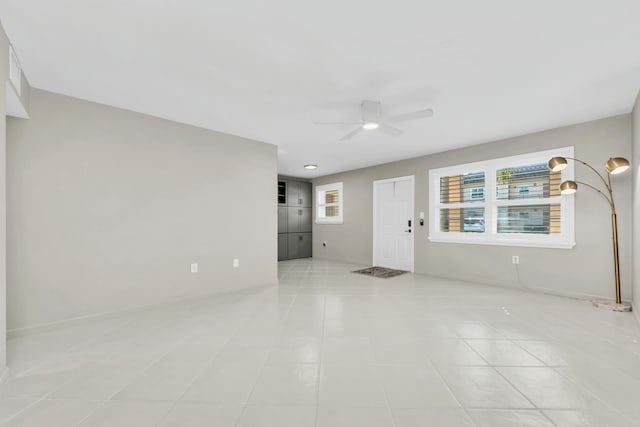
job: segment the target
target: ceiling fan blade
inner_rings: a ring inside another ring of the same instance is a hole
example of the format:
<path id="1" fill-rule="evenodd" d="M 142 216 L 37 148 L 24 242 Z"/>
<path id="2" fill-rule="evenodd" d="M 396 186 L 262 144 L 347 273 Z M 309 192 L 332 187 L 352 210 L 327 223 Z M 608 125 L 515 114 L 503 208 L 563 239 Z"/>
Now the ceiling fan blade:
<path id="1" fill-rule="evenodd" d="M 315 122 L 312 124 L 317 125 L 361 125 L 364 123 L 360 122 Z"/>
<path id="2" fill-rule="evenodd" d="M 389 123 L 394 123 L 404 121 L 413 120 L 431 117 L 434 115 L 434 111 L 431 109 L 424 109 L 426 110 L 421 110 L 393 116 L 386 118 L 385 121 Z"/>
<path id="3" fill-rule="evenodd" d="M 404 133 L 403 131 L 399 129 L 389 125 L 381 123 L 377 129 L 384 133 L 391 136 L 398 136 Z"/>
<path id="4" fill-rule="evenodd" d="M 353 137 L 358 134 L 364 130 L 361 125 L 359 127 L 349 133 L 341 138 L 340 137 L 340 141 L 345 141 Z"/>

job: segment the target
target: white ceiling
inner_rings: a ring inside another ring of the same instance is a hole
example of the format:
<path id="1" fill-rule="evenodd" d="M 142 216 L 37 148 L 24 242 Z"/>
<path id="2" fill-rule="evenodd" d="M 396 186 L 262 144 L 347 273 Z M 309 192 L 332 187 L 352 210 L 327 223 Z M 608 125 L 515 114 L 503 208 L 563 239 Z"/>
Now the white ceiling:
<path id="1" fill-rule="evenodd" d="M 636 0 L 540 0 L 533 2 L 506 0 L 465 1 L 299 0 L 108 0 L 0 0 L 0 16 L 32 86 L 275 144 L 279 147 L 279 172 L 290 176 L 313 177 L 628 112 L 640 86 L 640 2 Z M 434 118 L 399 124 L 406 134 L 395 138 L 369 130 L 346 142 L 338 142 L 351 126 L 315 126 L 314 121 L 350 121 L 359 118 L 359 103 L 364 99 L 381 100 L 386 113 L 391 114 L 431 107 L 436 111 Z M 302 165 L 317 162 L 319 169 L 307 172 Z"/>

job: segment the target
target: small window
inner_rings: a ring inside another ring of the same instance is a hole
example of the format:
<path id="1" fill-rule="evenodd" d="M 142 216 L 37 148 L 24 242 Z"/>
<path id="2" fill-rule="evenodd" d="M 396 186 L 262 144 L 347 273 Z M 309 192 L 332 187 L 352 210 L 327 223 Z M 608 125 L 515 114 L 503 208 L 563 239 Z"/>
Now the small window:
<path id="1" fill-rule="evenodd" d="M 316 224 L 343 224 L 343 188 L 342 182 L 318 186 L 316 186 Z"/>

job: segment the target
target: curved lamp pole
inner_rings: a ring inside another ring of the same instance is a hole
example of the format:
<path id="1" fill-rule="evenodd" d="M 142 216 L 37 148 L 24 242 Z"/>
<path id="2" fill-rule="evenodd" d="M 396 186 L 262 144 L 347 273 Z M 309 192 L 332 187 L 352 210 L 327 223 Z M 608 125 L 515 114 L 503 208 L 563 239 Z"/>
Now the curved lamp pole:
<path id="1" fill-rule="evenodd" d="M 610 309 L 616 311 L 631 311 L 631 305 L 622 302 L 621 296 L 619 256 L 617 217 L 611 182 L 611 176 L 625 172 L 629 167 L 630 163 L 627 159 L 619 157 L 611 158 L 605 163 L 606 178 L 599 172 L 589 164 L 579 159 L 567 157 L 554 157 L 548 161 L 548 168 L 554 172 L 559 172 L 566 168 L 568 159 L 584 165 L 598 176 L 606 189 L 606 193 L 594 186 L 583 182 L 570 180 L 564 181 L 560 184 L 560 188 L 561 194 L 574 194 L 578 188 L 578 184 L 583 185 L 597 192 L 605 198 L 610 205 L 613 237 L 613 248 L 616 302 L 614 303 L 610 301 L 594 300 L 593 304 L 598 307 Z"/>

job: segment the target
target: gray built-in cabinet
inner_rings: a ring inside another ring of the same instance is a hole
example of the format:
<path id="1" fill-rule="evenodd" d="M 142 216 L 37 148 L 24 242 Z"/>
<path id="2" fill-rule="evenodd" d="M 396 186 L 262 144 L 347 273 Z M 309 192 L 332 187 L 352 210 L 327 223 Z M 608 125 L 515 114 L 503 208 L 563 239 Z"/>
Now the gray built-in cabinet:
<path id="1" fill-rule="evenodd" d="M 278 260 L 312 257 L 312 196 L 311 183 L 289 180 L 278 180 Z"/>

